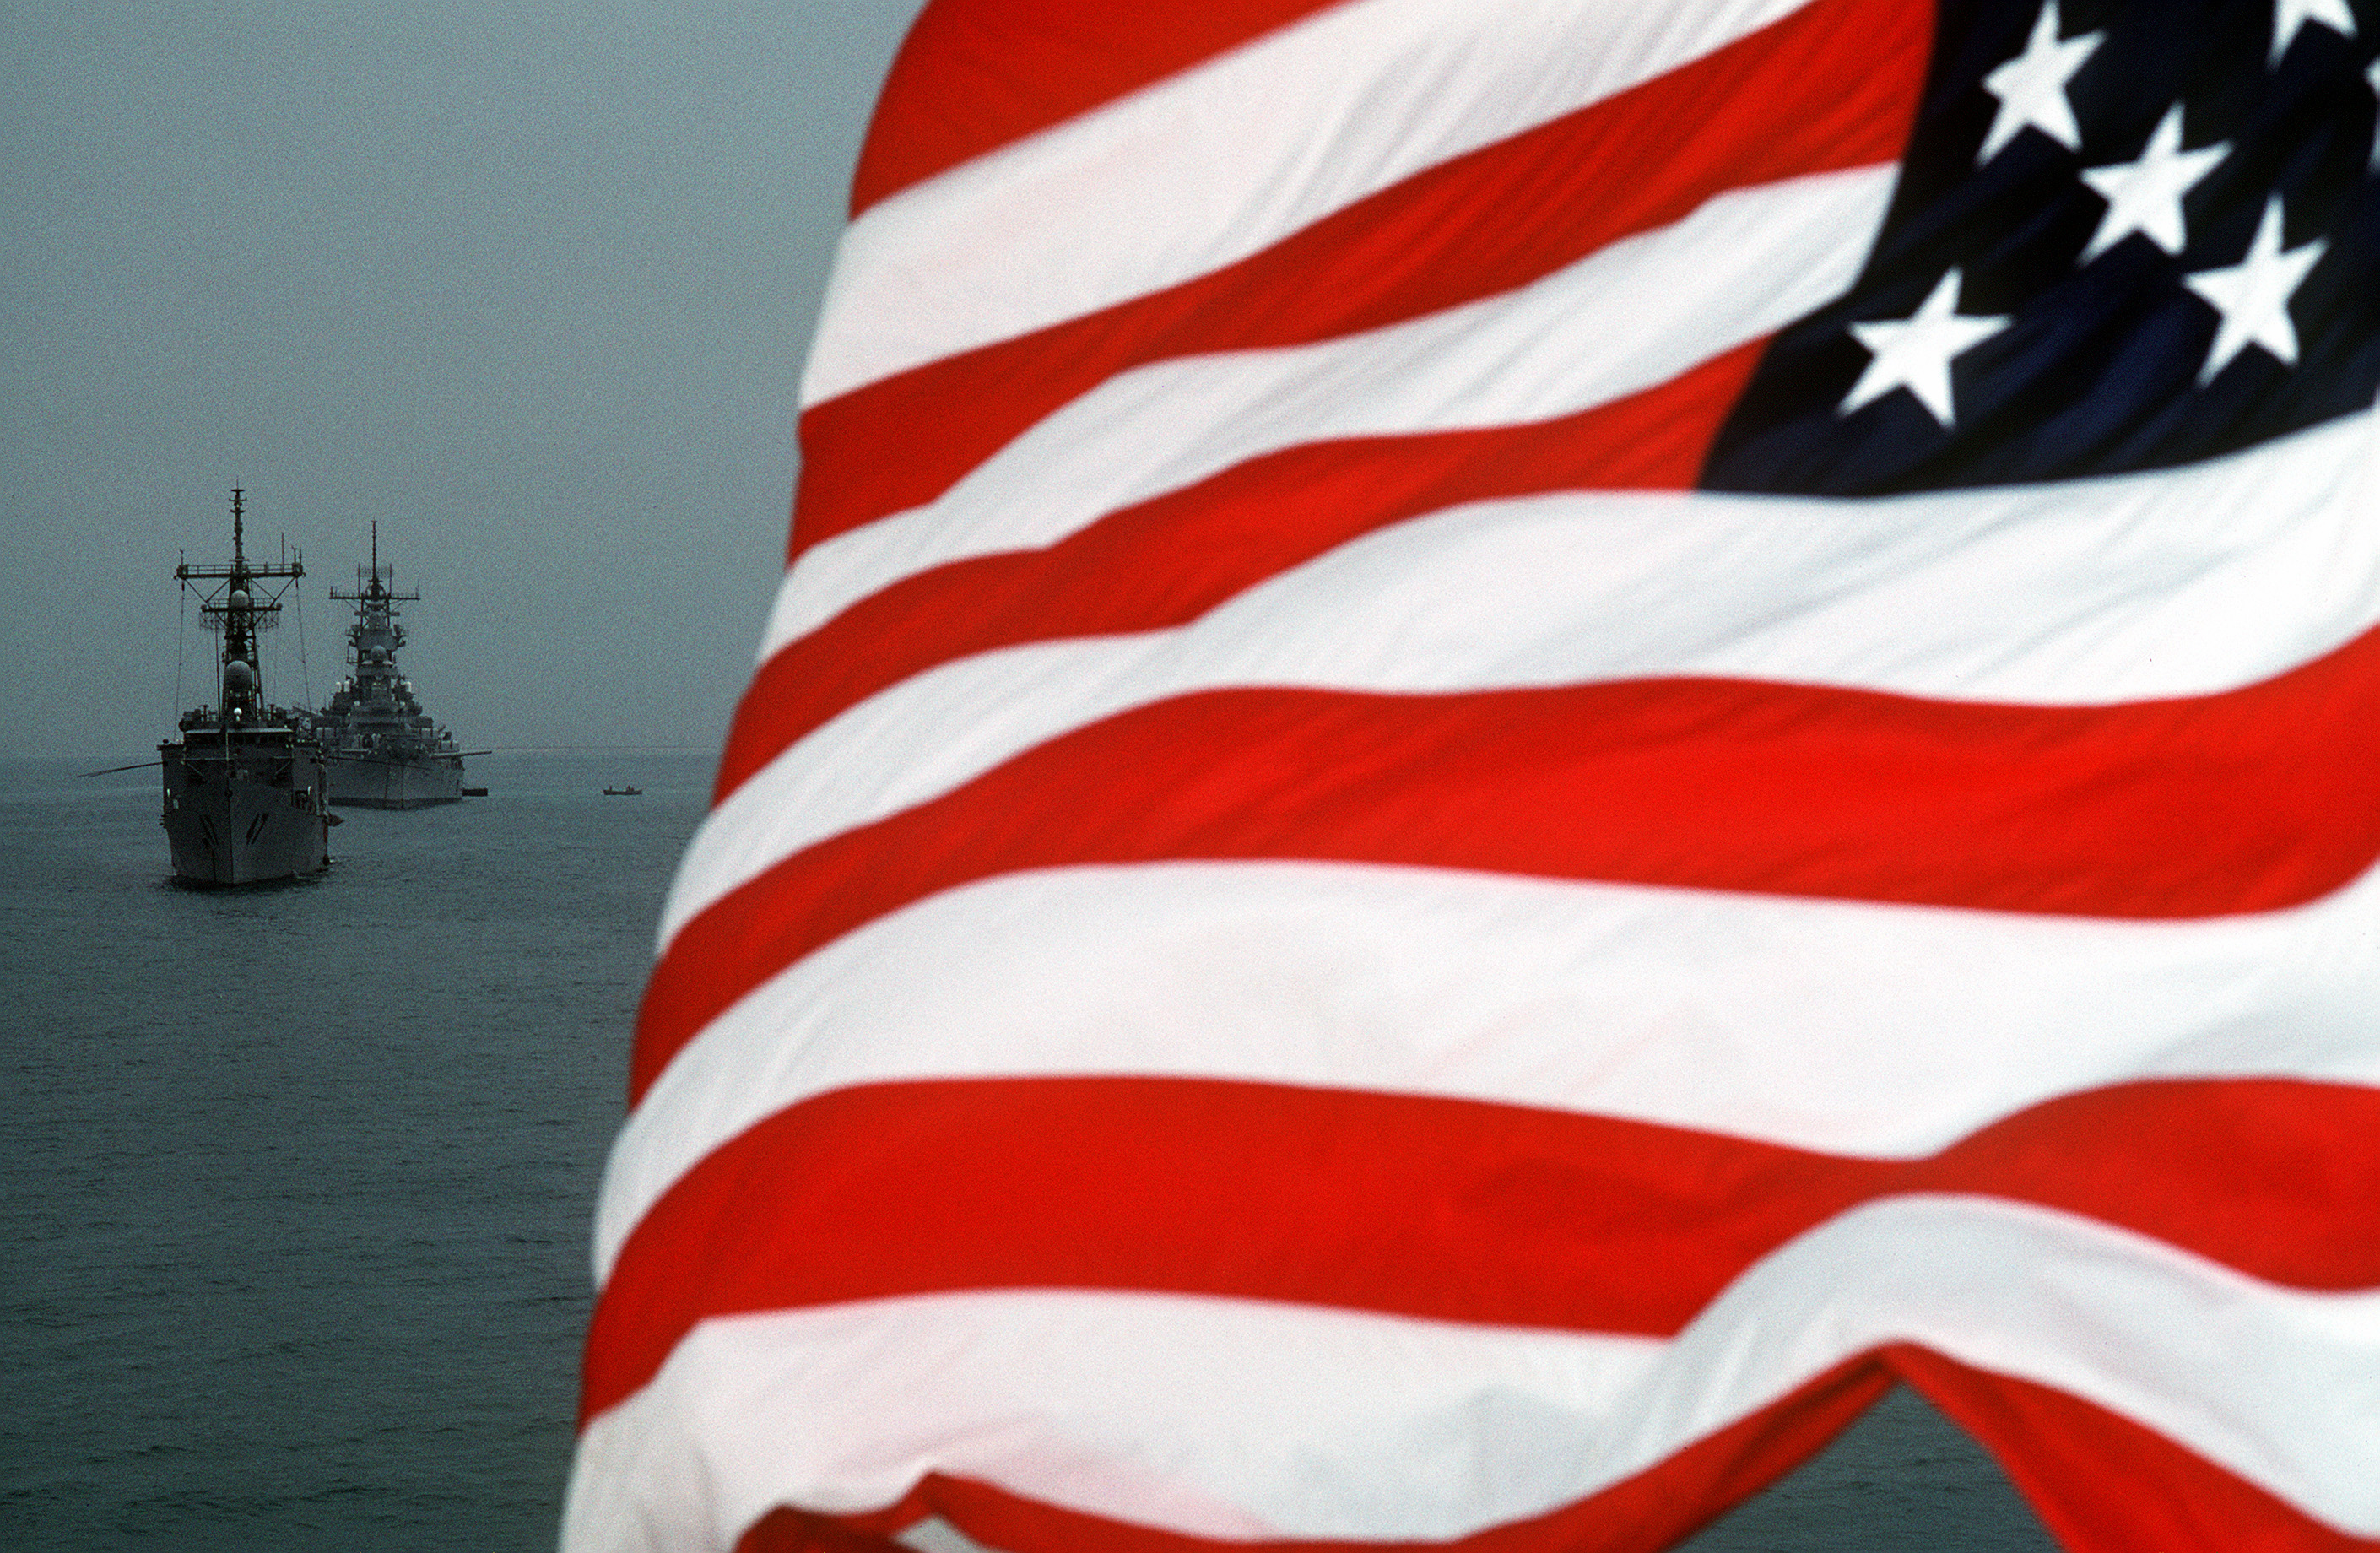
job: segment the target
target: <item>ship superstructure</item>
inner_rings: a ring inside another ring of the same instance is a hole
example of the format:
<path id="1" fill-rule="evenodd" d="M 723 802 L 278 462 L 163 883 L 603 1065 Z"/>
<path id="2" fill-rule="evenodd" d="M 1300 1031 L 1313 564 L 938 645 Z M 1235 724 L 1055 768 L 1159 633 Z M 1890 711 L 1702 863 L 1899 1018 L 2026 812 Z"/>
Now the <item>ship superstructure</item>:
<path id="1" fill-rule="evenodd" d="M 277 625 L 282 599 L 303 575 L 302 555 L 293 551 L 280 563 L 252 561 L 244 554 L 244 491 L 232 491 L 233 557 L 227 564 L 177 565 L 176 576 L 185 591 L 198 595 L 202 623 L 220 638 L 215 701 L 187 712 L 179 719 L 179 738 L 160 743 L 164 827 L 176 878 L 197 884 L 235 886 L 319 873 L 328 863 L 328 784 L 325 768 L 305 728 L 305 715 L 266 701 L 258 649 L 261 636 Z"/>
<path id="2" fill-rule="evenodd" d="M 394 566 L 379 562 L 374 524 L 370 566 L 358 566 L 354 591 L 330 590 L 332 600 L 355 603 L 357 617 L 346 632 L 349 675 L 339 682 L 328 706 L 315 715 L 314 730 L 329 769 L 331 802 L 341 805 L 403 809 L 459 801 L 463 793 L 463 757 L 451 734 L 422 710 L 410 682 L 397 668 L 396 655 L 407 640 L 398 605 L 419 601 L 419 591 L 394 588 Z"/>

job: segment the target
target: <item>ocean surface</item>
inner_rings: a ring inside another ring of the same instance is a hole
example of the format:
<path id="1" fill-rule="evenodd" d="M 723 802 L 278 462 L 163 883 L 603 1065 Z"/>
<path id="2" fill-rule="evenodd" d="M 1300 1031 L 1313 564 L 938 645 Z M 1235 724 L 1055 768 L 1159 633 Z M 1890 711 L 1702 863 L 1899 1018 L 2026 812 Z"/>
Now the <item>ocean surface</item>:
<path id="1" fill-rule="evenodd" d="M 0 761 L 0 1548 L 85 1553 L 119 1549 L 236 1549 L 242 1553 L 551 1548 L 571 1439 L 577 1350 L 589 1304 L 587 1231 L 602 1158 L 621 1114 L 628 1035 L 670 870 L 701 813 L 712 758 L 705 751 L 499 753 L 470 763 L 491 797 L 403 815 L 343 809 L 330 871 L 317 880 L 221 893 L 171 884 L 153 770 L 81 778 L 67 761 Z M 2028 1553 L 2052 1545 L 1988 1459 L 1922 1401 L 1898 1391 L 1824 1454 L 1694 1540 L 1694 1553 Z"/>

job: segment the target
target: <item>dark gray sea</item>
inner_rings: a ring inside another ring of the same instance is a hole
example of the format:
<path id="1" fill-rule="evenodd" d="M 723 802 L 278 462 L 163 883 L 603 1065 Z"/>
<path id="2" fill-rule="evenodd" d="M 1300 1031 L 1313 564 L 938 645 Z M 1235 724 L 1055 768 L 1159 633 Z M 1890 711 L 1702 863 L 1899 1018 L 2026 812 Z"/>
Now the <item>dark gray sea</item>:
<path id="1" fill-rule="evenodd" d="M 171 884 L 153 770 L 80 779 L 67 761 L 0 761 L 0 1550 L 227 1549 L 247 1553 L 550 1548 L 570 1444 L 578 1344 L 589 1307 L 587 1231 L 600 1166 L 621 1112 L 627 1038 L 663 891 L 708 789 L 709 753 L 626 751 L 496 754 L 470 764 L 490 797 L 405 815 L 346 810 L 321 880 L 222 893 Z M 1988 1460 L 1922 1402 L 1898 1392 L 1824 1455 L 1694 1541 L 1694 1553 L 2028 1553 L 2052 1546 Z"/>

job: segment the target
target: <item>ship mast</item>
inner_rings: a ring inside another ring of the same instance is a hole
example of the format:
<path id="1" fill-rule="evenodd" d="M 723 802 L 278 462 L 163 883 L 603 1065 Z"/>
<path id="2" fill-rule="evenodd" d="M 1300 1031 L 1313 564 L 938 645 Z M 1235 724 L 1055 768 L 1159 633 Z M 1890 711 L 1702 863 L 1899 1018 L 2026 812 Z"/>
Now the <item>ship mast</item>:
<path id="1" fill-rule="evenodd" d="M 395 697 L 397 687 L 396 651 L 404 646 L 407 636 L 400 621 L 399 604 L 419 601 L 419 590 L 398 590 L 394 588 L 394 567 L 383 569 L 377 559 L 377 520 L 371 526 L 370 567 L 357 569 L 357 584 L 353 592 L 333 588 L 328 595 L 332 600 L 357 604 L 357 620 L 348 629 L 349 659 L 356 670 L 355 686 L 367 699 Z"/>
<path id="2" fill-rule="evenodd" d="M 178 565 L 175 574 L 183 586 L 200 593 L 202 621 L 224 638 L 219 660 L 219 701 L 225 724 L 260 722 L 264 710 L 258 637 L 277 625 L 284 594 L 303 575 L 302 552 L 294 552 L 284 563 L 250 562 L 244 552 L 244 489 L 234 488 L 230 496 L 234 527 L 234 556 L 228 564 Z"/>
<path id="3" fill-rule="evenodd" d="M 245 693 L 251 701 L 261 698 L 261 686 L 258 664 L 256 612 L 249 584 L 252 579 L 244 553 L 244 491 L 233 487 L 231 503 L 234 520 L 234 549 L 229 592 L 222 614 L 222 664 L 225 671 L 225 704 L 229 710 L 238 691 L 233 685 L 230 665 L 242 662 L 250 670 Z"/>

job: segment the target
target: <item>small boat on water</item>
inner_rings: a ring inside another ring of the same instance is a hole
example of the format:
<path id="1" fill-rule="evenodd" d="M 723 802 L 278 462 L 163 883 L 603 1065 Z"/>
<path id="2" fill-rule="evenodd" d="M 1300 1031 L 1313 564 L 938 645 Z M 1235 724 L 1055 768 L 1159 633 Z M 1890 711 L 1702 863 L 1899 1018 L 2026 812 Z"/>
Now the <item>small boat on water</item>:
<path id="1" fill-rule="evenodd" d="M 603 795 L 609 796 L 641 795 L 641 789 L 632 785 L 615 787 L 606 787 L 603 791 Z"/>
<path id="2" fill-rule="evenodd" d="M 229 563 L 178 566 L 175 574 L 184 590 L 198 594 L 204 626 L 221 638 L 216 700 L 181 715 L 177 738 L 160 742 L 163 812 L 176 878 L 196 885 L 228 886 L 290 879 L 321 872 L 328 864 L 328 776 L 319 751 L 301 729 L 305 716 L 265 700 L 257 638 L 278 624 L 282 598 L 303 575 L 302 554 L 292 551 L 282 563 L 251 562 L 244 553 L 244 491 L 232 490 L 234 552 Z"/>

